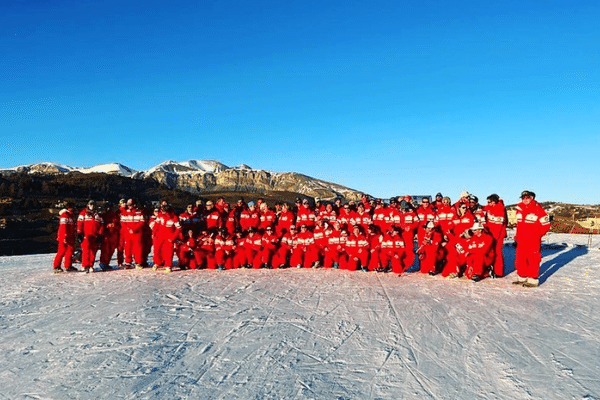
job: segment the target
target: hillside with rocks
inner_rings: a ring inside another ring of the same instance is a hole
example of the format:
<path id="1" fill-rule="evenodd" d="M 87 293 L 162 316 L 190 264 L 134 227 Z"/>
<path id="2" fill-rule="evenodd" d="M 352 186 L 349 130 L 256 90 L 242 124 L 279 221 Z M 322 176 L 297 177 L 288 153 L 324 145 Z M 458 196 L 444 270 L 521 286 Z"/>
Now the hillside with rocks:
<path id="1" fill-rule="evenodd" d="M 86 168 L 74 167 L 53 163 L 41 163 L 0 170 L 0 174 L 6 177 L 16 174 L 23 174 L 35 176 L 42 176 L 71 175 L 80 174 L 89 175 L 101 173 L 126 177 L 133 180 L 152 180 L 170 189 L 175 189 L 195 194 L 206 194 L 218 192 L 245 192 L 266 195 L 272 192 L 289 192 L 314 198 L 319 197 L 325 200 L 340 198 L 347 200 L 355 200 L 361 197 L 362 192 L 340 185 L 315 178 L 296 172 L 276 172 L 259 169 L 254 169 L 246 165 L 230 167 L 218 161 L 206 160 L 193 160 L 182 162 L 169 160 L 143 171 L 137 171 L 118 163 L 113 163 Z"/>

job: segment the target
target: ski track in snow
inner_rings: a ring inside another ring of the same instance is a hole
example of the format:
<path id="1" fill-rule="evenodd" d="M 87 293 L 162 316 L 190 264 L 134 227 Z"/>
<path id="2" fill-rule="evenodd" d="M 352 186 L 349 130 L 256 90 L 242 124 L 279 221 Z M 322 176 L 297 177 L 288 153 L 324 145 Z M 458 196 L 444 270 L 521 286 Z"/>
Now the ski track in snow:
<path id="1" fill-rule="evenodd" d="M 128 270 L 89 274 L 51 274 L 52 255 L 0 257 L 1 283 L 0 321 L 2 368 L 0 372 L 0 399 L 393 399 L 600 399 L 600 251 L 560 243 L 585 244 L 587 237 L 551 234 L 545 242 L 551 245 L 543 250 L 541 287 L 532 290 L 512 285 L 514 248 L 504 247 L 510 275 L 503 279 L 474 282 L 410 273 L 404 276 L 332 270 L 312 269 L 160 272 Z"/>

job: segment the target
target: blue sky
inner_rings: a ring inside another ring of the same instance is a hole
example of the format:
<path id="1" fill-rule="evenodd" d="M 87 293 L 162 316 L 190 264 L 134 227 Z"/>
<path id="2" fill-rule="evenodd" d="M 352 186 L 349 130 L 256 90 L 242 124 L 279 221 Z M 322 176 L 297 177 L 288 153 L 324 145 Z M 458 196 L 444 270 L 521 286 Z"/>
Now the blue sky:
<path id="1" fill-rule="evenodd" d="M 282 172 L 297 171 L 385 198 L 402 194 L 433 194 L 440 191 L 455 200 L 463 189 L 483 197 L 496 192 L 511 205 L 525 188 L 536 192 L 539 200 L 600 204 L 600 4 L 596 1 L 493 2 L 475 1 L 306 1 L 290 3 L 282 1 L 59 1 L 9 1 L 0 4 L 0 127 L 0 168 L 48 161 L 83 167 L 117 161 L 135 169 L 146 169 L 166 160 L 215 159 L 232 166 L 244 163 L 252 167 Z"/>

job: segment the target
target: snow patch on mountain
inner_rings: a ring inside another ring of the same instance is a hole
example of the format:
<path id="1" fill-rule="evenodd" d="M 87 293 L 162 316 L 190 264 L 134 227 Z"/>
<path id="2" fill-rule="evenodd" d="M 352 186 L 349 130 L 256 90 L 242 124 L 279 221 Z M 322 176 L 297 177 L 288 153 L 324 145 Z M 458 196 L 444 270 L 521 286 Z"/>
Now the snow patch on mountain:
<path id="1" fill-rule="evenodd" d="M 87 168 L 74 168 L 73 170 L 83 173 L 97 173 L 116 174 L 127 177 L 130 177 L 138 171 L 136 171 L 119 163 L 109 163 L 95 166 Z"/>

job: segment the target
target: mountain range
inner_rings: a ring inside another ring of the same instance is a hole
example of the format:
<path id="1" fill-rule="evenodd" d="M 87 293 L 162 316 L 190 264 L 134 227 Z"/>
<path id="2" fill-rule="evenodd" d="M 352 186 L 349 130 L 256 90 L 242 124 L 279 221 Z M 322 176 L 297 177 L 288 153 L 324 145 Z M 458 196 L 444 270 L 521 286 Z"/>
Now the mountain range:
<path id="1" fill-rule="evenodd" d="M 268 193 L 274 191 L 292 192 L 311 197 L 318 197 L 324 200 L 330 200 L 338 197 L 348 200 L 355 200 L 361 197 L 362 192 L 337 184 L 318 179 L 296 172 L 276 172 L 259 169 L 254 169 L 244 164 L 233 167 L 228 166 L 218 161 L 208 160 L 193 160 L 181 162 L 168 160 L 146 170 L 138 171 L 119 163 L 113 163 L 98 165 L 91 167 L 76 167 L 50 162 L 44 162 L 0 170 L 1 175 L 19 174 L 48 175 L 73 174 L 77 173 L 86 174 L 111 174 L 136 179 L 152 179 L 171 189 L 177 189 L 192 193 L 203 193 L 237 191 L 256 193 Z"/>

